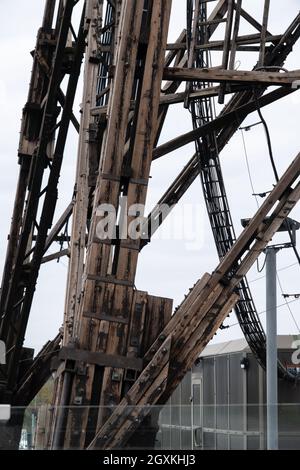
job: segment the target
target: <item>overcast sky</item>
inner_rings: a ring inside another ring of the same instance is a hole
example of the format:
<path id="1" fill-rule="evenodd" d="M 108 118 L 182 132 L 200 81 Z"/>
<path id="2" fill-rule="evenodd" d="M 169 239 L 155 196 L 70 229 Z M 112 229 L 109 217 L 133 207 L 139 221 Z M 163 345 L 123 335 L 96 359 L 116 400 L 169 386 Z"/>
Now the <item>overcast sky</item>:
<path id="1" fill-rule="evenodd" d="M 0 268 L 2 272 L 18 172 L 17 157 L 21 112 L 27 98 L 32 60 L 29 51 L 34 48 L 36 34 L 42 20 L 44 2 L 40 0 L 16 1 L 0 0 L 0 50 L 1 62 L 0 85 L 0 131 Z M 205 209 L 200 182 L 197 180 L 167 221 L 166 227 L 141 254 L 136 282 L 137 288 L 147 290 L 150 294 L 173 298 L 175 307 L 204 272 L 210 272 L 217 266 L 218 260 Z M 54 337 L 62 322 L 67 265 L 67 259 L 42 266 L 26 337 L 26 345 L 38 349 L 49 339 Z M 239 131 L 224 150 L 221 157 L 228 196 L 237 233 L 241 232 L 240 219 L 253 216 L 257 205 L 252 195 L 241 136 Z M 269 125 L 276 162 L 280 175 L 299 151 L 300 94 L 299 92 L 262 111 Z M 255 126 L 245 137 L 251 172 L 256 193 L 271 190 L 274 180 L 269 160 L 265 136 L 262 126 Z M 150 210 L 195 151 L 192 144 L 154 162 L 147 206 Z M 57 217 L 62 212 L 71 199 L 73 192 L 77 142 L 76 135 L 72 130 L 69 137 L 62 173 L 57 210 Z M 284 250 L 278 254 L 279 277 L 284 293 L 300 293 L 299 276 L 299 267 L 291 250 Z M 284 2 L 285 8 L 278 8 L 280 2 L 272 0 L 269 30 L 274 34 L 281 34 L 299 11 L 299 0 L 288 0 Z M 175 105 L 169 114 L 161 141 L 166 141 L 191 129 L 190 115 L 179 105 Z M 259 274 L 255 266 L 248 275 L 258 311 L 263 312 L 265 308 L 265 271 Z M 282 297 L 278 288 L 278 321 L 280 334 L 295 334 L 299 332 Z M 173 10 L 169 40 L 173 42 L 184 27 L 185 0 L 173 0 Z M 244 8 L 258 19 L 262 16 L 263 0 L 243 0 Z M 257 55 L 246 56 L 242 54 L 237 57 L 236 68 L 243 70 L 251 69 L 256 62 Z M 241 337 L 239 326 L 234 326 L 220 333 L 214 339 L 218 342 Z M 300 69 L 299 55 L 300 49 L 298 44 L 285 65 L 289 70 Z M 289 306 L 300 327 L 300 305 L 298 300 Z M 168 228 L 171 233 L 176 233 L 178 239 L 163 239 L 162 233 L 168 233 Z M 258 122 L 258 116 L 253 113 L 245 123 Z M 81 92 L 79 90 L 74 111 L 78 114 Z M 300 221 L 300 209 L 296 208 L 292 216 Z M 227 323 L 233 325 L 237 322 L 233 313 Z M 256 31 L 243 25 L 243 30 L 250 34 Z M 220 54 L 215 54 L 214 65 L 219 65 Z M 283 236 L 276 235 L 276 241 L 286 240 Z M 261 318 L 264 325 L 265 317 L 263 313 Z M 58 251 L 54 245 L 51 251 Z M 184 231 L 184 239 L 179 235 Z M 263 256 L 259 261 L 263 265 Z"/>

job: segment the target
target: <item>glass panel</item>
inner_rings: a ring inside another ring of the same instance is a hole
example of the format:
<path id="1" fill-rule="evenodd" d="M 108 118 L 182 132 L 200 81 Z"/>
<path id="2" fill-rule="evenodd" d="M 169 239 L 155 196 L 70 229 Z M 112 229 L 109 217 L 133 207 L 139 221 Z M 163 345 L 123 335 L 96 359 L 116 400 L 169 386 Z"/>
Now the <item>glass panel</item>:
<path id="1" fill-rule="evenodd" d="M 129 446 L 133 449 L 160 449 L 164 450 L 177 449 L 226 449 L 229 445 L 229 449 L 258 449 L 266 446 L 266 406 L 254 404 L 247 406 L 247 417 L 256 416 L 258 408 L 262 419 L 260 429 L 245 432 L 236 430 L 234 426 L 222 432 L 214 427 L 201 426 L 198 409 L 201 405 L 200 384 L 193 384 L 194 406 L 178 404 L 173 406 L 168 404 L 164 407 L 124 407 L 124 415 L 118 413 L 119 418 L 116 427 L 125 422 L 137 430 L 130 437 Z M 82 416 L 86 415 L 91 416 L 107 413 L 111 414 L 115 411 L 113 407 L 109 409 L 89 408 L 78 406 L 58 409 L 50 406 L 39 406 L 26 408 L 12 408 L 11 417 L 8 424 L 1 420 L 1 406 L 0 410 L 0 449 L 19 448 L 25 450 L 38 450 L 51 448 L 51 419 L 61 413 L 65 414 L 65 417 L 73 418 L 73 423 L 82 423 Z M 279 448 L 300 450 L 300 404 L 280 404 L 278 408 L 279 424 Z M 228 412 L 231 417 L 231 424 L 235 422 L 241 422 L 241 417 L 245 410 L 242 405 L 231 405 Z M 71 449 L 79 449 L 79 439 L 84 431 L 81 424 L 79 424 L 66 448 Z M 194 422 L 193 427 L 182 423 L 179 418 L 189 414 L 190 418 L 193 411 Z M 84 434 L 93 440 L 95 424 L 90 423 Z M 213 407 L 208 405 L 204 407 L 205 416 L 209 416 Z M 64 425 L 59 432 L 63 441 L 65 432 Z M 136 427 L 131 424 L 139 421 L 138 416 L 145 416 Z M 172 415 L 174 420 L 169 420 Z"/>
<path id="2" fill-rule="evenodd" d="M 193 387 L 193 425 L 196 426 L 201 426 L 201 400 L 200 402 L 201 396 L 201 391 L 200 384 L 194 384 Z"/>

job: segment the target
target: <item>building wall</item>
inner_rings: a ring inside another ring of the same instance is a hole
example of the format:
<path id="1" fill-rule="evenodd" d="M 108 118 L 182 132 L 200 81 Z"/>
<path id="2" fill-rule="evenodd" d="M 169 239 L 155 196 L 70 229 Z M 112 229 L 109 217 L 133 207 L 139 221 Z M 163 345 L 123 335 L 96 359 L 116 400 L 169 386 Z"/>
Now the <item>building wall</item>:
<path id="1" fill-rule="evenodd" d="M 265 374 L 252 354 L 240 352 L 228 354 L 202 358 L 199 362 L 183 381 L 177 389 L 161 413 L 160 418 L 160 431 L 157 437 L 157 446 L 164 449 L 266 449 L 266 397 Z M 281 449 L 300 449 L 300 383 L 292 384 L 282 380 L 278 383 L 279 403 L 279 445 Z M 279 355 L 282 361 L 288 363 L 291 356 L 291 351 L 280 351 Z M 245 357 L 248 361 L 248 366 L 246 370 L 241 368 L 241 362 Z"/>

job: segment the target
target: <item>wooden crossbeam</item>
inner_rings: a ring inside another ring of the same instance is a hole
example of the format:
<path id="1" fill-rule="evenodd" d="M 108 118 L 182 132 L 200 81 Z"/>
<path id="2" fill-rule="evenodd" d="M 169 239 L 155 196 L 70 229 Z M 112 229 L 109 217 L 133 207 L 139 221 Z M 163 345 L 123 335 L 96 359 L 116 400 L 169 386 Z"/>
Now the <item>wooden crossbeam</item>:
<path id="1" fill-rule="evenodd" d="M 63 257 L 65 256 L 69 256 L 70 255 L 70 251 L 67 247 L 67 249 L 61 250 L 59 251 L 43 257 L 41 261 L 41 264 L 44 264 L 50 262 L 54 260 L 58 260 Z"/>
<path id="2" fill-rule="evenodd" d="M 73 348 L 63 347 L 60 351 L 58 358 L 62 360 L 70 360 L 87 363 L 88 364 L 96 364 L 101 366 L 119 368 L 129 369 L 138 371 L 142 371 L 142 363 L 143 363 L 141 359 L 121 356 L 101 353 L 99 352 L 92 352 Z"/>
<path id="3" fill-rule="evenodd" d="M 184 134 L 165 143 L 155 149 L 153 153 L 153 159 L 156 159 L 173 151 L 181 147 L 210 132 L 220 130 L 230 123 L 234 123 L 238 121 L 242 121 L 249 114 L 257 110 L 258 106 L 262 108 L 294 92 L 295 89 L 285 87 L 271 92 L 263 96 L 256 101 L 256 99 L 227 113 L 221 115 L 214 120 L 206 124 L 199 128 Z"/>
<path id="4" fill-rule="evenodd" d="M 164 80 L 194 81 L 213 82 L 218 82 L 222 83 L 226 82 L 235 83 L 260 84 L 267 85 L 292 85 L 295 81 L 300 80 L 300 70 L 282 73 L 278 72 L 249 71 L 233 70 L 227 70 L 215 68 L 207 69 L 185 68 L 173 67 L 169 67 L 164 70 Z"/>

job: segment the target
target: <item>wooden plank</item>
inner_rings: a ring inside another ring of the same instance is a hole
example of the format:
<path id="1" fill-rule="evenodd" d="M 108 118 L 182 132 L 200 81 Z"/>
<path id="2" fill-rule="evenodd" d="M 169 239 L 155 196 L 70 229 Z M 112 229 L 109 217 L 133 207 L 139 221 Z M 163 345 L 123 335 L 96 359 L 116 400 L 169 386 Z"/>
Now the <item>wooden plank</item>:
<path id="1" fill-rule="evenodd" d="M 49 405 L 40 405 L 38 409 L 37 421 L 35 434 L 36 435 L 32 436 L 33 442 L 33 448 L 36 450 L 45 450 L 47 447 L 47 433 L 49 429 Z"/>
<path id="2" fill-rule="evenodd" d="M 148 179 L 152 160 L 152 154 L 155 135 L 155 127 L 158 111 L 167 36 L 171 6 L 171 0 L 153 2 L 151 13 L 151 24 L 149 30 L 149 39 L 145 61 L 144 73 L 142 79 L 141 94 L 137 116 L 136 133 L 130 165 L 131 169 L 131 177 L 136 180 L 143 180 Z M 116 279 L 134 282 L 137 264 L 138 252 L 121 246 L 119 248 L 116 271 Z M 121 388 L 112 393 L 112 377 L 109 370 L 105 370 L 103 378 L 101 403 L 104 407 L 107 403 L 110 394 L 109 403 L 117 404 L 122 392 Z M 133 184 L 129 182 L 127 194 L 129 208 L 134 204 L 143 204 L 145 200 L 147 187 L 143 184 Z M 122 348 L 125 354 L 126 348 L 126 341 L 130 328 L 125 331 L 121 341 L 116 336 L 116 332 L 111 324 L 109 328 L 110 346 L 110 352 L 115 354 L 122 343 Z M 129 233 L 129 225 L 132 221 L 132 217 L 128 217 L 125 221 L 126 233 Z M 123 224 L 120 228 L 122 234 L 124 230 Z M 120 291 L 120 296 L 125 294 Z"/>
<path id="3" fill-rule="evenodd" d="M 71 216 L 73 211 L 74 204 L 73 200 L 67 207 L 56 223 L 52 228 L 46 240 L 44 252 L 46 253 L 46 252 L 50 247 L 54 240 Z"/>
<path id="4" fill-rule="evenodd" d="M 286 193 L 286 197 L 288 197 L 287 192 L 287 188 L 290 188 L 292 184 L 296 181 L 300 174 L 300 152 L 295 160 L 290 165 L 273 190 L 266 199 L 258 211 L 251 220 L 248 226 L 241 234 L 232 248 L 224 258 L 215 272 L 220 272 L 227 273 L 229 269 L 229 265 L 236 263 L 241 258 L 242 252 L 244 252 L 246 246 L 249 246 L 250 244 L 258 234 L 259 228 L 269 213 L 271 209 L 277 202 L 282 200 L 282 198 Z"/>
<path id="5" fill-rule="evenodd" d="M 186 374 L 192 367 L 194 363 L 201 353 L 208 342 L 219 328 L 230 311 L 231 311 L 238 300 L 238 294 L 232 294 L 222 307 L 217 309 L 213 317 L 211 315 L 207 315 L 196 330 L 190 329 L 191 334 L 178 353 L 176 357 L 171 356 L 172 360 L 169 370 L 168 383 L 165 391 L 158 402 L 165 403 L 177 387 Z M 206 326 L 209 330 L 205 329 Z"/>
<path id="6" fill-rule="evenodd" d="M 133 282 L 125 280 L 119 279 L 115 279 L 114 277 L 110 276 L 99 276 L 91 274 L 90 273 L 87 277 L 87 280 L 100 281 L 98 282 L 109 283 L 123 286 L 130 287 L 134 287 L 134 286 Z"/>
<path id="7" fill-rule="evenodd" d="M 59 358 L 62 360 L 72 360 L 89 364 L 96 364 L 102 366 L 108 367 L 130 369 L 140 371 L 144 368 L 142 368 L 143 361 L 140 359 L 115 355 L 89 351 L 67 347 L 63 347 L 59 353 Z"/>
<path id="8" fill-rule="evenodd" d="M 168 371 L 168 365 L 172 338 L 170 335 L 163 343 L 153 358 L 153 359 L 144 370 L 127 394 L 122 400 L 115 410 L 98 432 L 88 448 L 89 450 L 94 449 L 106 448 L 111 445 L 117 433 L 121 431 L 122 427 L 127 424 L 127 420 L 133 412 L 137 410 L 140 404 L 141 400 L 148 400 L 148 395 L 153 394 L 153 389 L 157 390 L 162 387 L 158 394 L 163 393 L 163 387 Z M 136 428 L 140 423 L 136 422 Z"/>
<path id="9" fill-rule="evenodd" d="M 129 405 L 130 414 L 124 422 L 120 424 L 118 428 L 116 428 L 114 433 L 110 435 L 109 441 L 104 445 L 103 449 L 123 449 L 128 440 L 133 436 L 134 432 L 138 432 L 138 429 L 141 424 L 149 414 L 156 410 L 152 408 L 150 404 L 156 403 L 165 389 L 167 384 L 169 365 L 167 364 L 162 370 L 157 378 L 152 381 L 151 385 L 136 406 Z"/>
<path id="10" fill-rule="evenodd" d="M 145 311 L 145 318 L 143 330 L 143 335 L 141 347 L 141 357 L 143 357 L 146 352 L 157 337 L 163 330 L 171 318 L 173 302 L 171 299 L 157 297 L 148 295 Z M 144 449 L 145 446 L 150 447 L 155 445 L 155 439 L 157 431 L 159 428 L 159 415 L 158 410 L 155 410 L 143 420 L 142 420 L 140 425 L 127 442 L 127 447 L 138 448 Z"/>
<path id="11" fill-rule="evenodd" d="M 270 6 L 270 0 L 265 0 L 264 5 L 263 21 L 262 23 L 261 38 L 260 51 L 259 55 L 258 66 L 262 67 L 264 64 L 265 54 L 266 44 L 266 40 L 268 23 Z"/>
<path id="12" fill-rule="evenodd" d="M 155 340 L 160 334 L 163 330 L 171 318 L 172 314 L 173 300 L 149 295 L 147 300 L 145 317 L 144 334 L 142 349 L 144 355 Z"/>
<path id="13" fill-rule="evenodd" d="M 145 324 L 146 306 L 148 302 L 148 296 L 147 292 L 135 291 L 130 321 L 131 325 L 128 337 L 127 350 L 127 356 L 132 357 L 141 357 L 142 340 L 145 328 Z"/>
<path id="14" fill-rule="evenodd" d="M 213 23 L 213 22 L 223 18 L 227 11 L 228 7 L 228 1 L 226 0 L 219 0 L 218 4 L 215 7 L 209 16 L 207 22 L 212 23 L 210 27 L 210 33 L 209 31 L 210 36 L 212 36 L 218 27 L 218 23 Z"/>
<path id="15" fill-rule="evenodd" d="M 260 50 L 259 44 L 260 45 L 261 36 L 258 34 L 250 34 L 248 35 L 241 35 L 236 37 L 235 42 L 230 40 L 230 48 L 233 48 L 235 44 L 238 50 L 243 50 L 243 47 L 245 47 L 245 50 L 251 50 L 250 45 L 258 45 L 253 50 Z M 211 41 L 196 46 L 195 49 L 198 50 L 223 50 L 224 46 L 224 41 L 220 41 L 214 40 L 216 41 Z M 267 43 L 279 43 L 282 39 L 282 35 L 273 35 L 271 36 L 266 36 L 265 41 Z"/>
<path id="16" fill-rule="evenodd" d="M 122 3 L 119 26 L 119 32 L 116 36 L 117 41 L 114 58 L 115 62 L 114 78 L 111 83 L 111 88 L 108 115 L 108 124 L 100 159 L 101 166 L 95 192 L 93 213 L 86 261 L 85 276 L 92 275 L 106 276 L 111 265 L 112 255 L 112 247 L 102 244 L 90 243 L 94 238 L 98 221 L 96 215 L 99 204 L 110 203 L 116 208 L 118 204 L 119 184 L 101 179 L 100 172 L 109 173 L 115 177 L 120 177 L 127 129 L 127 122 L 134 79 L 137 55 L 143 10 L 143 3 L 136 0 L 127 0 Z M 83 317 L 83 312 L 92 311 L 102 308 L 109 315 L 124 316 L 129 314 L 132 302 L 133 291 L 131 287 L 102 283 L 98 281 L 86 280 L 81 298 L 78 317 L 76 324 L 80 325 L 78 333 L 81 348 L 111 354 L 123 355 L 125 351 L 124 344 L 127 335 L 128 325 L 90 319 Z M 80 395 L 82 402 L 88 406 L 93 396 L 101 395 L 101 388 L 97 391 L 94 384 L 95 366 L 90 365 L 84 380 L 81 376 L 76 377 L 72 388 L 71 403 Z M 73 424 L 87 430 L 89 415 L 87 407 L 81 412 L 69 414 L 68 429 L 72 430 Z M 87 436 L 85 432 L 77 435 L 73 431 L 66 443 L 66 447 L 74 446 L 78 448 L 84 448 Z M 113 383 L 112 393 L 118 393 L 119 384 Z M 103 399 L 108 397 L 104 386 Z M 107 379 L 104 370 L 103 377 L 103 383 Z"/>
<path id="17" fill-rule="evenodd" d="M 193 101 L 206 97 L 208 98 L 218 96 L 219 90 L 219 86 L 210 86 L 210 87 L 203 89 L 190 93 L 189 98 L 190 101 Z M 185 96 L 185 92 L 181 92 L 177 93 L 170 93 L 161 95 L 160 102 L 160 106 L 162 107 L 180 103 L 184 102 Z M 107 113 L 107 106 L 100 107 L 96 107 L 92 109 L 91 114 L 94 116 L 100 116 Z M 231 90 L 225 90 L 225 94 L 231 94 L 235 93 L 239 91 L 245 91 L 247 88 L 247 86 L 231 85 Z M 134 103 L 132 103 L 132 109 L 134 109 Z"/>
<path id="18" fill-rule="evenodd" d="M 186 35 L 186 30 L 184 29 L 181 33 L 177 39 L 175 43 L 166 45 L 166 50 L 170 50 L 169 51 L 165 58 L 165 65 L 166 67 L 171 65 L 172 61 L 176 58 L 178 50 L 178 48 L 184 50 L 185 52 L 186 46 L 186 41 L 185 43 Z"/>
<path id="19" fill-rule="evenodd" d="M 201 302 L 203 308 L 210 308 L 219 296 L 222 289 L 220 285 L 215 292 L 210 286 L 211 276 L 206 273 L 196 284 L 179 307 L 174 313 L 169 322 L 164 329 L 151 346 L 144 357 L 146 365 L 151 359 L 167 336 L 172 333 L 175 338 L 179 338 L 191 321 L 195 312 L 196 312 Z"/>
<path id="20" fill-rule="evenodd" d="M 83 317 L 92 318 L 104 321 L 111 322 L 128 324 L 129 322 L 129 320 L 121 317 L 111 316 L 112 315 L 107 315 L 97 312 L 84 312 L 83 315 Z"/>
<path id="21" fill-rule="evenodd" d="M 195 359 L 202 351 L 197 350 L 195 355 L 195 349 L 198 344 L 207 340 L 207 342 L 211 340 L 214 334 L 219 328 L 228 314 L 233 308 L 239 297 L 238 294 L 230 292 L 228 297 L 222 292 L 217 300 L 213 305 L 201 319 L 197 326 L 193 325 L 189 325 L 185 340 L 184 347 L 182 343 L 178 342 L 179 347 L 173 349 L 171 369 L 180 368 L 187 362 L 192 365 L 194 361 L 190 356 L 191 354 Z M 200 318 L 200 312 L 201 306 L 199 302 L 199 309 L 197 314 Z M 223 289 L 224 292 L 227 289 Z"/>
<path id="22" fill-rule="evenodd" d="M 133 297 L 132 305 L 130 314 L 130 318 L 127 337 L 125 337 L 124 348 L 123 352 L 125 359 L 137 360 L 141 361 L 141 353 L 141 348 L 142 338 L 144 331 L 145 309 L 147 298 L 147 292 L 135 291 Z M 110 393 L 110 403 L 119 404 L 121 393 L 125 394 L 130 388 L 142 369 L 138 370 L 128 367 L 126 371 L 122 367 L 112 369 L 106 368 L 104 372 L 104 378 L 107 382 L 106 390 L 101 393 Z M 111 409 L 106 406 L 105 400 L 103 400 L 104 404 L 104 408 L 99 412 L 96 430 L 99 429 L 104 422 L 108 419 L 111 413 Z M 116 379 L 118 377 L 119 387 L 115 386 Z"/>
<path id="23" fill-rule="evenodd" d="M 283 221 L 291 212 L 299 200 L 300 194 L 300 183 L 298 183 L 293 191 L 286 190 L 284 195 L 280 200 L 276 208 L 270 217 L 272 218 L 265 226 L 262 224 L 256 236 L 256 241 L 251 249 L 244 258 L 240 268 L 237 270 L 235 279 L 239 280 L 245 275 L 242 273 L 248 272 L 253 263 L 256 259 L 256 252 L 262 252 L 271 240 L 280 227 Z M 299 172 L 298 177 L 299 179 Z"/>
<path id="24" fill-rule="evenodd" d="M 86 245 L 86 235 L 87 219 L 89 200 L 88 175 L 89 167 L 88 163 L 90 150 L 89 145 L 88 132 L 90 121 L 90 108 L 95 106 L 96 102 L 96 89 L 98 69 L 98 64 L 86 59 L 84 73 L 84 92 L 82 100 L 82 110 L 77 158 L 76 177 L 76 192 L 72 222 L 70 250 L 70 256 L 65 303 L 64 332 L 64 345 L 68 344 L 72 337 L 74 323 L 77 324 L 79 300 L 81 293 L 85 251 Z M 97 51 L 96 30 L 98 15 L 101 16 L 103 5 L 97 5 L 97 0 L 88 0 L 92 8 L 88 8 L 92 13 L 90 30 L 88 36 L 88 45 L 85 57 L 90 58 Z M 85 86 L 88 82 L 89 86 Z"/>
<path id="25" fill-rule="evenodd" d="M 232 0 L 228 0 L 227 22 L 226 23 L 224 42 L 222 61 L 222 67 L 220 67 L 224 70 L 228 68 L 228 64 L 230 52 L 231 40 L 232 29 L 233 21 L 233 14 L 234 10 L 233 6 L 235 2 Z M 218 99 L 219 104 L 223 104 L 224 102 L 225 90 L 225 85 L 221 84 Z"/>
<path id="26" fill-rule="evenodd" d="M 95 202 L 88 248 L 84 281 L 79 294 L 81 298 L 76 321 L 80 348 L 86 348 L 93 354 L 101 354 L 107 357 L 136 359 L 139 355 L 143 337 L 149 331 L 145 329 L 147 309 L 146 302 L 150 305 L 152 301 L 149 297 L 141 307 L 142 301 L 148 296 L 133 289 L 138 254 L 137 246 L 114 243 L 95 243 L 94 238 L 95 225 L 99 219 L 96 214 L 97 205 L 106 202 L 112 203 L 114 207 L 118 207 L 118 197 L 120 193 L 120 181 L 124 179 L 123 169 L 124 149 L 132 168 L 133 178 L 126 180 L 129 184 L 128 193 L 130 203 L 145 202 L 154 141 L 159 132 L 155 127 L 160 103 L 160 92 L 162 64 L 160 54 L 165 55 L 161 37 L 167 28 L 165 22 L 168 15 L 166 4 L 158 1 L 153 3 L 151 11 L 153 23 L 147 53 L 144 75 L 138 74 L 135 78 L 142 81 L 141 98 L 138 102 L 136 112 L 138 117 L 137 132 L 133 137 L 127 153 L 126 138 L 128 144 L 128 114 L 134 126 L 132 100 L 133 80 L 128 80 L 128 86 L 124 91 L 126 104 L 123 109 L 124 95 L 117 99 L 118 88 L 128 66 L 134 78 L 135 60 L 124 65 L 122 74 L 114 77 L 111 84 L 112 95 L 107 109 L 109 122 L 113 127 L 107 131 L 111 143 L 102 150 L 101 163 L 95 195 Z M 164 330 L 155 344 L 159 347 L 164 340 L 166 331 L 176 335 L 172 347 L 178 359 L 182 350 L 184 359 L 191 360 L 183 346 L 189 344 L 193 355 L 211 333 L 211 326 L 217 327 L 223 312 L 225 299 L 233 303 L 230 290 L 239 280 L 240 273 L 247 269 L 257 254 L 252 252 L 227 287 L 220 283 L 228 273 L 219 267 L 212 277 L 208 275 L 202 287 L 198 284 L 187 297 L 177 312 L 165 328 L 160 328 L 159 322 L 165 312 L 158 310 L 163 303 L 162 299 L 153 302 L 152 312 L 154 323 L 152 336 L 158 336 L 158 331 Z M 96 405 L 113 406 L 119 402 L 124 386 L 124 363 L 110 364 L 100 370 L 91 361 L 82 375 L 76 377 L 71 395 L 72 405 L 79 397 L 84 405 Z M 129 435 L 138 425 L 143 414 L 137 408 L 123 418 L 119 415 L 121 426 L 117 426 L 101 446 L 114 448 L 125 442 Z M 154 402 L 160 398 L 156 388 L 164 389 L 169 367 L 167 363 L 140 398 L 134 395 L 135 404 L 145 404 L 149 401 Z M 76 417 L 79 431 L 87 429 L 90 422 L 90 413 L 84 412 Z M 256 247 L 260 249 L 266 241 L 265 227 L 260 224 L 254 234 L 263 238 Z M 86 433 L 82 433 L 78 438 L 68 440 L 73 444 L 77 442 L 83 448 L 87 443 Z M 125 23 L 126 12 L 124 7 L 121 17 L 121 34 Z M 281 200 L 282 208 L 286 210 L 288 202 L 285 193 Z M 227 7 L 228 2 L 222 0 L 219 4 L 219 13 Z M 117 48 L 116 72 L 119 61 L 124 59 Z M 69 421 L 69 433 L 72 428 L 71 422 L 75 417 L 75 411 Z M 100 428 L 104 417 L 100 415 L 97 422 Z M 149 355 L 149 361 L 158 349 L 154 348 Z M 223 123 L 218 125 L 226 125 L 231 117 L 227 116 Z M 196 339 L 196 331 L 201 331 L 201 339 Z M 177 320 L 178 324 L 171 330 L 167 330 Z M 114 149 L 113 137 L 119 139 Z M 243 255 L 249 246 L 243 245 Z M 93 312 L 102 312 L 94 318 Z M 119 107 L 114 107 L 111 103 L 119 103 Z M 134 3 L 125 0 L 126 6 Z M 192 337 L 192 343 L 187 341 Z M 206 132 L 207 128 L 200 131 Z"/>
<path id="27" fill-rule="evenodd" d="M 192 142 L 197 138 L 201 137 L 213 131 L 217 131 L 222 129 L 229 123 L 234 124 L 242 122 L 247 115 L 257 110 L 257 102 L 253 100 L 226 113 L 221 113 L 221 115 L 214 120 L 194 130 L 175 138 L 170 141 L 163 144 L 156 148 L 153 153 L 153 159 L 156 159 Z M 258 105 L 262 108 L 274 102 L 275 101 L 284 97 L 295 91 L 291 88 L 281 88 L 271 92 L 263 96 L 258 99 Z"/>
<path id="28" fill-rule="evenodd" d="M 262 31 L 262 25 L 255 20 L 252 16 L 243 9 L 242 8 L 241 13 L 242 17 L 248 21 L 252 26 L 260 32 Z M 271 36 L 271 33 L 268 31 L 266 31 L 267 35 Z"/>
<path id="29" fill-rule="evenodd" d="M 41 264 L 44 264 L 54 260 L 58 260 L 63 257 L 65 256 L 69 256 L 70 254 L 70 250 L 68 249 L 64 249 L 66 250 L 62 250 L 47 256 L 44 256 L 41 261 Z"/>
<path id="30" fill-rule="evenodd" d="M 241 10 L 242 4 L 242 0 L 237 0 L 237 3 L 234 2 L 234 6 L 236 6 L 236 10 L 235 19 L 232 37 L 231 49 L 230 54 L 229 69 L 232 70 L 235 68 L 235 62 L 237 47 L 237 40 L 240 26 Z"/>
<path id="31" fill-rule="evenodd" d="M 169 67 L 164 70 L 164 80 L 194 81 L 217 82 L 224 83 L 222 82 L 245 83 L 275 85 L 292 85 L 296 80 L 300 80 L 300 70 L 296 70 L 291 72 L 286 72 L 282 73 L 278 72 L 249 71 L 235 70 L 227 70 L 215 68 L 200 69 L 192 68 Z"/>

